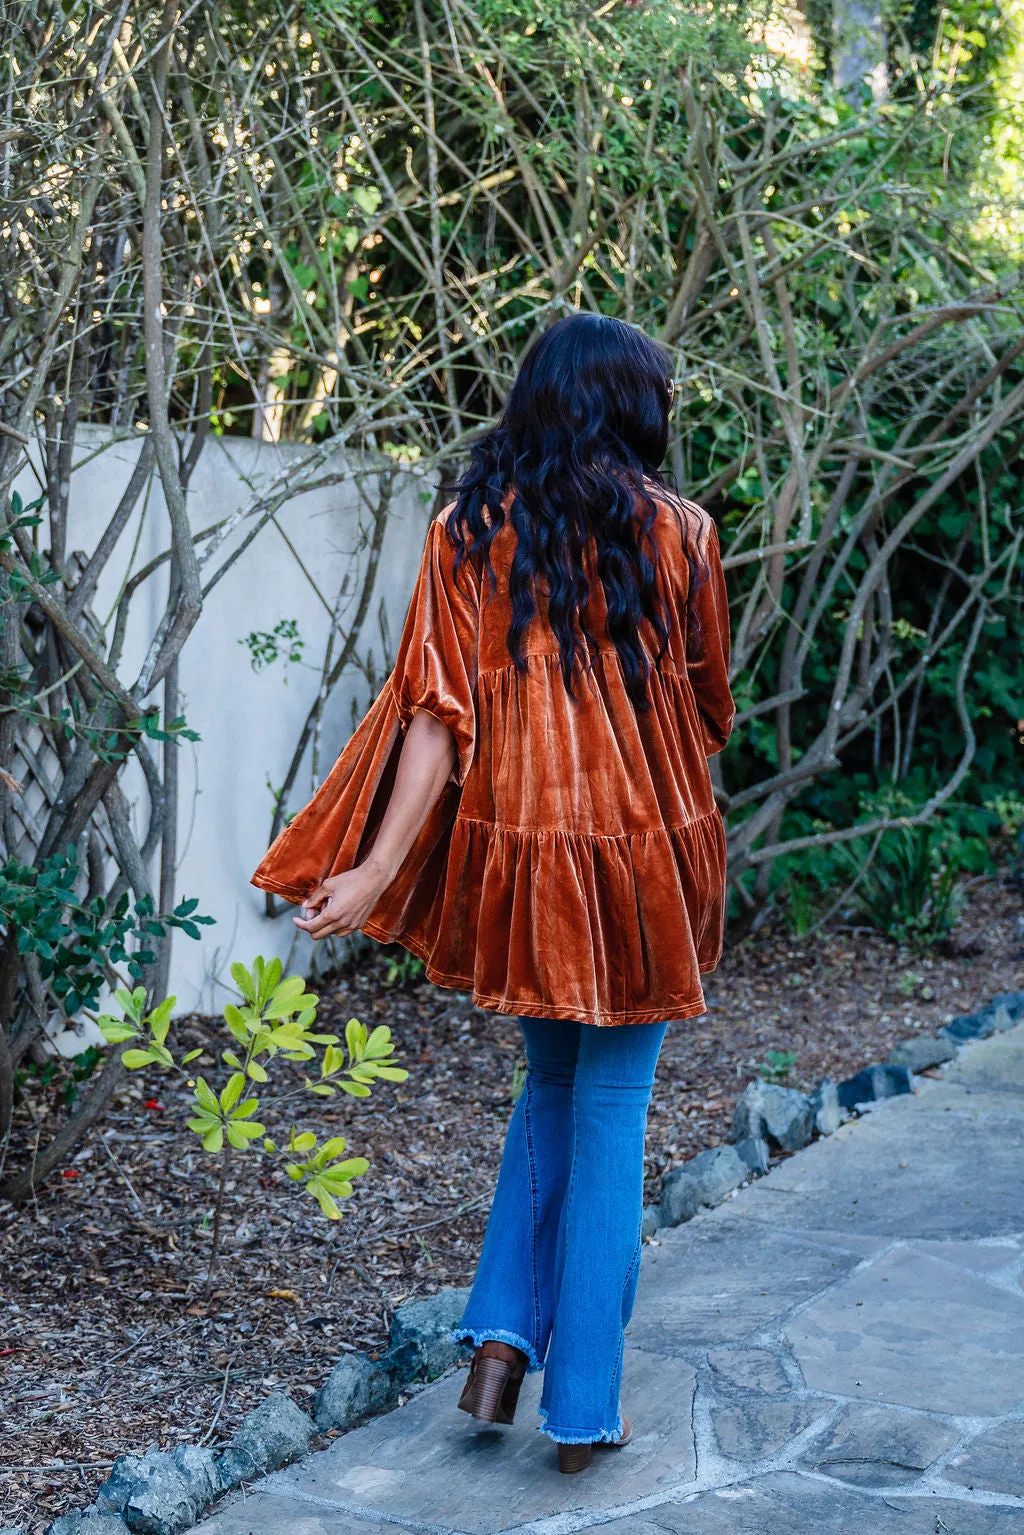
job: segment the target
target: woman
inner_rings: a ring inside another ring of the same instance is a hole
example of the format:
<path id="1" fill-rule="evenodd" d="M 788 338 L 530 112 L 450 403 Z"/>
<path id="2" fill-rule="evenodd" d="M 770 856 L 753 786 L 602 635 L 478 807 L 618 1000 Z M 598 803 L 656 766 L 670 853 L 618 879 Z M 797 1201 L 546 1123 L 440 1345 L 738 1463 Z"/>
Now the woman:
<path id="1" fill-rule="evenodd" d="M 529 1068 L 509 1129 L 476 1279 L 456 1338 L 473 1342 L 475 1354 L 460 1406 L 486 1422 L 511 1422 L 523 1375 L 545 1369 L 541 1415 L 564 1472 L 584 1469 L 596 1444 L 625 1444 L 631 1431 L 618 1402 L 624 1338 L 639 1274 L 644 1138 L 649 1097 L 667 1023 L 705 1011 L 700 978 L 721 956 L 725 845 L 706 760 L 727 741 L 734 713 L 728 685 L 728 612 L 716 533 L 706 513 L 672 493 L 661 477 L 672 392 L 667 357 L 638 331 L 616 320 L 579 313 L 558 322 L 530 347 L 497 427 L 477 445 L 454 502 L 432 523 L 393 673 L 321 789 L 270 848 L 253 882 L 305 905 L 295 924 L 317 938 L 360 930 L 420 955 L 432 982 L 470 992 L 480 1007 L 520 1018 Z"/>

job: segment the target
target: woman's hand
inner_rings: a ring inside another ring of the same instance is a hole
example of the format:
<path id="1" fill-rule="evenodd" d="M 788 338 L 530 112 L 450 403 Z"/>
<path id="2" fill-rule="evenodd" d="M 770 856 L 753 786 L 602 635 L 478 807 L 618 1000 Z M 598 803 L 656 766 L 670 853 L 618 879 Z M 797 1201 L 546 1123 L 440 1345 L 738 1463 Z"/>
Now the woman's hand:
<path id="1" fill-rule="evenodd" d="M 364 864 L 326 879 L 309 895 L 303 905 L 303 916 L 292 918 L 296 926 L 308 932 L 315 939 L 346 934 L 359 929 L 377 903 L 388 882 L 370 866 Z"/>

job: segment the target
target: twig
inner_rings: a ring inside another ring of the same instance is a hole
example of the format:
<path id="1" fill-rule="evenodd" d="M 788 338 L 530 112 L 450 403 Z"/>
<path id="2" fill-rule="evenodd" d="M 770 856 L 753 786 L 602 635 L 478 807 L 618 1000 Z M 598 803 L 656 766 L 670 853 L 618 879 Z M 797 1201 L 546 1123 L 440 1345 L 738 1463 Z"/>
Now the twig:
<path id="1" fill-rule="evenodd" d="M 219 1256 L 222 1215 L 229 1162 L 229 1149 L 227 1143 L 222 1148 L 220 1173 L 214 1215 L 210 1260 L 205 1280 L 205 1290 L 210 1289 L 217 1260 Z"/>
<path id="2" fill-rule="evenodd" d="M 214 1416 L 209 1427 L 206 1432 L 198 1442 L 199 1446 L 204 1445 L 212 1436 L 222 1412 L 231 1375 L 231 1367 L 237 1354 L 237 1350 L 229 1359 L 225 1369 L 223 1382 L 219 1400 Z"/>
<path id="3" fill-rule="evenodd" d="M 31 1465 L 6 1465 L 0 1466 L 0 1474 L 28 1473 L 97 1470 L 111 1469 L 116 1462 L 110 1461 L 86 1462 L 72 1462 L 50 1463 Z"/>
<path id="4" fill-rule="evenodd" d="M 126 1185 L 140 1210 L 145 1214 L 145 1207 L 137 1192 L 109 1146 L 106 1137 L 102 1135 L 98 1139 L 115 1169 Z"/>
<path id="5" fill-rule="evenodd" d="M 444 1216 L 402 1230 L 398 1232 L 390 1232 L 386 1228 L 380 1232 L 374 1233 L 375 1237 L 387 1236 L 391 1240 L 396 1241 L 407 1236 L 412 1235 L 435 1226 L 447 1223 L 463 1214 L 468 1213 L 494 1197 L 492 1189 Z"/>
<path id="6" fill-rule="evenodd" d="M 98 1366 L 101 1369 L 106 1369 L 119 1360 L 147 1341 L 155 1341 L 160 1335 L 159 1330 L 154 1333 L 148 1332 Z M 188 1321 L 181 1321 L 164 1335 L 165 1339 L 171 1337 L 188 1325 Z"/>
<path id="7" fill-rule="evenodd" d="M 13 1126 L 9 1123 L 4 1132 L 0 1146 L 0 1182 L 2 1182 L 2 1178 L 10 1145 L 11 1134 Z"/>

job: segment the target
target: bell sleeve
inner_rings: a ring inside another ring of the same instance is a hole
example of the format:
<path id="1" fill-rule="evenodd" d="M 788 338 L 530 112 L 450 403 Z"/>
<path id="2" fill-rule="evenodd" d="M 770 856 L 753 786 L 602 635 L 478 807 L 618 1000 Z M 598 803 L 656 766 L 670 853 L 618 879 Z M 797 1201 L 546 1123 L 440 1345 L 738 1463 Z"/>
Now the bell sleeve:
<path id="1" fill-rule="evenodd" d="M 457 759 L 451 776 L 461 786 L 470 768 L 476 751 L 477 729 L 476 696 L 479 596 L 476 574 L 465 560 L 455 578 L 453 567 L 454 552 L 442 519 L 433 520 L 395 662 L 393 681 L 396 706 L 404 730 L 418 709 L 430 712 L 448 728 L 456 741 Z"/>
<path id="2" fill-rule="evenodd" d="M 707 566 L 707 573 L 694 594 L 687 637 L 687 673 L 700 716 L 705 754 L 711 756 L 722 750 L 729 739 L 735 713 L 729 682 L 730 638 L 728 599 L 717 530 L 708 517 L 701 539 L 701 555 Z"/>
<path id="3" fill-rule="evenodd" d="M 475 757 L 477 738 L 477 649 L 478 577 L 466 561 L 454 579 L 452 547 L 441 519 L 431 525 L 392 672 L 320 788 L 277 837 L 251 878 L 252 884 L 300 904 L 323 879 L 358 865 L 373 844 L 390 797 L 404 733 L 418 709 L 434 714 L 453 734 L 457 753 L 451 776 L 408 857 L 413 863 L 426 857 L 452 818 L 462 785 Z"/>

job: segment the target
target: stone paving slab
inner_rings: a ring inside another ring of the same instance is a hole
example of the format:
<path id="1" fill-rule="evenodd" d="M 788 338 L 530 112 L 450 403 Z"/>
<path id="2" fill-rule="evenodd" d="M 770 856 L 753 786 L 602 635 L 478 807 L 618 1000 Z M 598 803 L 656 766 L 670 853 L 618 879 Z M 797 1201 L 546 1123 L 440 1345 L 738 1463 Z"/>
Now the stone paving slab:
<path id="1" fill-rule="evenodd" d="M 924 1080 L 916 1094 L 884 1101 L 862 1119 L 844 1125 L 831 1137 L 786 1161 L 728 1205 L 733 1214 L 791 1230 L 805 1228 L 879 1237 L 976 1238 L 1015 1234 L 1024 1229 L 1021 1150 L 1024 1140 L 1024 1093 L 971 1091 L 950 1082 Z M 1024 1045 L 1014 1037 L 1013 1048 L 1024 1056 Z M 1000 1042 L 1010 1047 L 1011 1035 L 1003 1035 Z"/>
<path id="2" fill-rule="evenodd" d="M 946 1081 L 972 1088 L 986 1089 L 992 1091 L 1024 1093 L 1024 1055 L 1015 1036 L 1020 1032 L 1019 1028 L 1006 1035 L 994 1035 L 976 1044 L 952 1063 L 945 1074 Z"/>
<path id="3" fill-rule="evenodd" d="M 595 1529 L 626 1535 L 1024 1535 L 1024 1025 L 964 1050 L 942 1079 L 922 1082 L 917 1093 L 891 1100 L 797 1154 L 717 1208 L 659 1236 L 645 1251 L 636 1309 L 627 1340 L 622 1405 L 636 1420 L 630 1446 L 602 1452 L 582 1477 L 559 1476 L 553 1445 L 536 1429 L 540 1376 L 527 1378 L 514 1428 L 481 1429 L 455 1407 L 465 1375 L 455 1371 L 403 1405 L 249 1489 L 201 1526 L 206 1535 L 378 1535 L 397 1529 L 432 1535 L 567 1535 Z"/>
<path id="4" fill-rule="evenodd" d="M 1020 1272 L 1024 1251 L 1024 1238 L 998 1237 L 967 1243 L 941 1242 L 914 1242 L 915 1250 L 978 1273 L 1006 1277 L 1008 1287 L 1012 1287 L 1014 1275 Z"/>
<path id="5" fill-rule="evenodd" d="M 421 1520 L 429 1525 L 485 1535 L 546 1516 L 569 1497 L 573 1508 L 598 1511 L 618 1503 L 663 1492 L 696 1474 L 691 1404 L 696 1380 L 693 1369 L 670 1357 L 629 1349 L 623 1360 L 623 1400 L 656 1404 L 656 1411 L 639 1417 L 629 1450 L 602 1450 L 586 1477 L 568 1478 L 557 1472 L 555 1445 L 537 1429 L 541 1375 L 529 1375 L 522 1389 L 516 1422 L 511 1428 L 483 1428 L 455 1407 L 464 1379 L 461 1371 L 428 1388 L 399 1410 L 338 1439 L 330 1449 L 266 1481 L 280 1495 L 295 1489 L 323 1503 L 402 1520 Z"/>
<path id="6" fill-rule="evenodd" d="M 273 1530 L 273 1535 L 395 1535 L 395 1526 L 369 1522 L 340 1512 L 319 1508 L 308 1502 L 260 1492 L 233 1503 L 201 1527 L 212 1535 L 266 1535 Z"/>
<path id="7" fill-rule="evenodd" d="M 867 1263 L 848 1279 L 815 1300 L 784 1331 L 810 1389 L 964 1416 L 995 1416 L 1024 1407 L 1024 1292 L 1004 1290 L 981 1276 L 919 1252 L 908 1244 Z M 1014 1358 L 1022 1362 L 1019 1369 L 1006 1367 Z"/>
<path id="8" fill-rule="evenodd" d="M 904 1496 L 882 1497 L 790 1474 L 783 1474 L 698 1495 L 685 1503 L 664 1504 L 643 1513 L 602 1525 L 602 1535 L 755 1535 L 793 1535 L 797 1531 L 815 1535 L 1021 1535 L 1021 1513 L 1018 1509 L 966 1505 L 937 1497 L 911 1499 Z"/>
<path id="9" fill-rule="evenodd" d="M 963 1451 L 951 1458 L 944 1474 L 948 1479 L 973 1489 L 1018 1495 L 1024 1491 L 1024 1479 L 1020 1470 L 1024 1465 L 1024 1422 L 1017 1420 L 1003 1423 L 981 1434 Z"/>
<path id="10" fill-rule="evenodd" d="M 855 1403 L 846 1407 L 826 1435 L 821 1436 L 803 1457 L 803 1464 L 844 1482 L 863 1487 L 895 1488 L 917 1480 L 939 1457 L 956 1446 L 962 1434 L 953 1420 L 876 1403 Z"/>
<path id="11" fill-rule="evenodd" d="M 792 1385 L 791 1377 L 783 1367 L 776 1353 L 771 1350 L 762 1348 L 742 1349 L 714 1349 L 706 1355 L 714 1383 L 721 1391 L 741 1393 L 747 1398 L 757 1393 L 776 1393 L 788 1390 Z"/>
<path id="12" fill-rule="evenodd" d="M 711 1414 L 716 1441 L 723 1455 L 737 1460 L 750 1462 L 773 1456 L 810 1425 L 828 1414 L 832 1405 L 826 1400 L 791 1399 L 753 1399 L 715 1408 Z"/>
<path id="13" fill-rule="evenodd" d="M 758 1224 L 731 1215 L 745 1195 L 681 1227 L 658 1234 L 659 1242 L 645 1252 L 635 1312 L 627 1334 L 632 1345 L 695 1356 L 707 1348 L 740 1341 L 787 1314 L 797 1302 L 810 1298 L 843 1277 L 862 1261 L 864 1248 L 836 1244 L 828 1248 L 792 1232 L 766 1232 Z M 876 1252 L 882 1244 L 873 1241 L 867 1250 Z"/>

